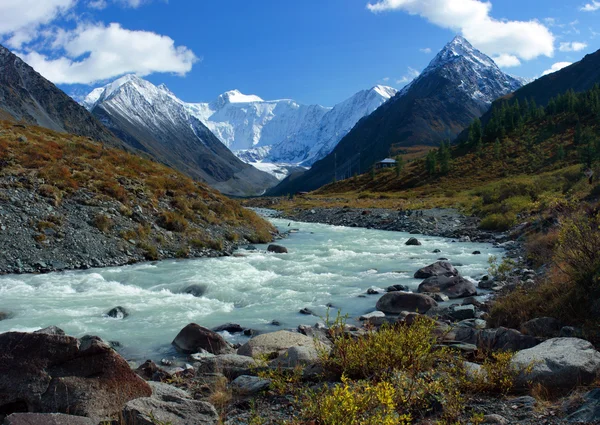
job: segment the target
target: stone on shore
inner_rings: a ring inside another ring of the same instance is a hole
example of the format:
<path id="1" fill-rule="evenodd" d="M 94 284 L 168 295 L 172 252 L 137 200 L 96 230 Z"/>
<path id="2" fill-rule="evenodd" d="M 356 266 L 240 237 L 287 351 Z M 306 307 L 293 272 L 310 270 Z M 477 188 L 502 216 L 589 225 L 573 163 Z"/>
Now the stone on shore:
<path id="1" fill-rule="evenodd" d="M 123 410 L 123 417 L 125 421 L 125 425 L 156 425 L 157 423 L 175 425 L 216 425 L 219 419 L 218 415 L 214 407 L 207 402 L 192 400 L 185 398 L 169 398 L 165 400 L 152 397 L 140 398 L 128 402 Z"/>
<path id="2" fill-rule="evenodd" d="M 591 383 L 597 376 L 600 371 L 600 352 L 596 351 L 591 343 L 585 340 L 577 338 L 553 338 L 534 347 L 517 352 L 512 361 L 513 365 L 520 370 L 531 368 L 529 372 L 520 375 L 518 382 L 523 385 L 529 382 L 534 383 L 539 383 L 549 388 L 571 389 L 579 385 L 585 385 Z"/>
<path id="3" fill-rule="evenodd" d="M 4 420 L 3 425 L 97 425 L 98 422 L 86 417 L 55 413 L 13 413 Z"/>
<path id="4" fill-rule="evenodd" d="M 265 355 L 271 358 L 275 358 L 282 354 L 291 347 L 296 346 L 306 346 L 314 348 L 315 344 L 314 339 L 298 333 L 283 330 L 259 335 L 251 339 L 245 344 L 238 349 L 237 354 L 256 358 L 256 357 Z"/>

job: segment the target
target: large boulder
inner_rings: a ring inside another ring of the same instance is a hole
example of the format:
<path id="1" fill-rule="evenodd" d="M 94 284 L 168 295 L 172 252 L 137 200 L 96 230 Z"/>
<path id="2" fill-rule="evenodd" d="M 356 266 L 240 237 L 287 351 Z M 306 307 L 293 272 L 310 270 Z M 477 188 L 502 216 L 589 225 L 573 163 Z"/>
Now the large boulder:
<path id="1" fill-rule="evenodd" d="M 426 279 L 433 276 L 456 276 L 460 273 L 453 267 L 451 263 L 447 261 L 439 261 L 427 266 L 420 269 L 414 274 L 414 278 L 421 279 Z"/>
<path id="2" fill-rule="evenodd" d="M 146 397 L 130 401 L 125 406 L 122 413 L 125 425 L 154 425 L 158 424 L 183 425 L 216 425 L 219 420 L 218 414 L 213 406 L 206 402 L 174 397 L 163 399 L 152 397 Z"/>
<path id="3" fill-rule="evenodd" d="M 86 417 L 54 413 L 15 413 L 10 415 L 4 420 L 3 425 L 97 425 L 98 422 Z"/>
<path id="4" fill-rule="evenodd" d="M 207 290 L 207 286 L 203 284 L 191 284 L 184 288 L 182 292 L 186 294 L 189 294 L 194 296 L 195 297 L 201 297 L 205 294 Z"/>
<path id="5" fill-rule="evenodd" d="M 187 354 L 192 354 L 204 350 L 214 354 L 224 354 L 229 353 L 232 351 L 231 347 L 223 337 L 217 333 L 209 329 L 194 323 L 190 323 L 180 331 L 173 341 L 172 344 L 180 351 Z"/>
<path id="6" fill-rule="evenodd" d="M 432 298 L 423 294 L 417 294 L 405 292 L 389 292 L 382 296 L 378 301 L 376 305 L 376 309 L 388 314 L 399 314 L 404 311 L 425 313 L 432 308 L 437 306 L 437 302 Z"/>
<path id="7" fill-rule="evenodd" d="M 299 333 L 282 330 L 280 331 L 259 335 L 251 339 L 245 344 L 238 349 L 237 354 L 251 357 L 266 356 L 270 358 L 275 358 L 282 354 L 291 347 L 296 346 L 302 346 L 315 347 L 315 339 Z M 324 347 L 321 343 L 319 347 Z"/>
<path id="8" fill-rule="evenodd" d="M 124 319 L 128 317 L 129 316 L 129 312 L 125 308 L 121 306 L 118 306 L 113 308 L 105 314 L 107 315 L 105 316 L 111 317 L 117 319 Z"/>
<path id="9" fill-rule="evenodd" d="M 134 373 L 127 362 L 105 342 L 96 337 L 89 337 L 81 341 L 74 337 L 41 333 L 8 332 L 0 335 L 0 347 L 2 347 L 2 361 L 0 361 L 0 412 L 7 414 L 19 411 L 25 411 L 35 413 L 67 413 L 91 418 L 97 422 L 119 413 L 126 402 L 133 399 L 151 395 L 152 391 L 148 384 Z"/>
<path id="10" fill-rule="evenodd" d="M 235 354 L 226 354 L 224 355 L 203 357 L 196 363 L 194 365 L 198 374 L 206 374 L 221 373 L 228 378 L 232 380 L 242 375 L 253 375 L 258 366 L 256 360 L 251 357 Z"/>
<path id="11" fill-rule="evenodd" d="M 517 352 L 512 361 L 513 365 L 520 370 L 531 369 L 527 372 L 520 375 L 519 383 L 524 384 L 528 382 L 538 383 L 550 388 L 572 389 L 576 386 L 589 384 L 596 378 L 600 368 L 600 353 L 596 351 L 590 342 L 577 338 L 553 338 L 531 348 Z"/>
<path id="12" fill-rule="evenodd" d="M 426 279 L 418 286 L 418 292 L 423 293 L 441 293 L 452 299 L 468 297 L 477 295 L 477 290 L 474 283 L 460 276 L 452 276 L 436 275 Z"/>

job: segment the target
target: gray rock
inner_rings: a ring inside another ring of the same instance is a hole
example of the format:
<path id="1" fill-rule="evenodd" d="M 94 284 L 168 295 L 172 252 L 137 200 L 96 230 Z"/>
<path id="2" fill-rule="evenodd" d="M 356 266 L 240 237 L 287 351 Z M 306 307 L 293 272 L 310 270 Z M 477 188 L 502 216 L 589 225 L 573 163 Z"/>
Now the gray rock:
<path id="1" fill-rule="evenodd" d="M 129 312 L 123 307 L 121 306 L 117 306 L 106 313 L 106 316 L 111 317 L 117 319 L 124 319 L 129 316 Z"/>
<path id="2" fill-rule="evenodd" d="M 459 306 L 456 306 L 451 309 L 448 315 L 454 319 L 454 320 L 459 321 L 475 318 L 475 307 L 472 305 L 463 305 Z"/>
<path id="3" fill-rule="evenodd" d="M 65 335 L 65 332 L 61 329 L 55 326 L 50 326 L 36 331 L 33 333 L 38 333 L 52 335 Z"/>
<path id="4" fill-rule="evenodd" d="M 409 290 L 407 289 L 409 288 L 404 285 L 399 284 L 395 284 L 386 288 L 386 292 L 406 291 Z"/>
<path id="5" fill-rule="evenodd" d="M 216 327 L 212 329 L 215 332 L 221 332 L 225 331 L 231 334 L 238 333 L 242 333 L 244 330 L 244 328 L 238 324 L 232 323 L 228 323 Z"/>
<path id="6" fill-rule="evenodd" d="M 193 295 L 195 297 L 201 297 L 205 294 L 207 290 L 207 286 L 203 284 L 192 284 L 190 285 L 189 285 L 183 289 L 182 293 Z"/>
<path id="7" fill-rule="evenodd" d="M 226 354 L 232 351 L 231 346 L 224 340 L 222 336 L 206 328 L 194 323 L 190 323 L 180 331 L 172 343 L 177 349 L 186 354 L 192 354 L 201 350 L 205 350 L 214 354 Z"/>
<path id="8" fill-rule="evenodd" d="M 484 415 L 482 424 L 491 425 L 509 425 L 510 422 L 504 417 L 500 415 L 496 414 L 490 414 L 488 415 Z"/>
<path id="9" fill-rule="evenodd" d="M 245 395 L 254 395 L 264 391 L 269 388 L 271 381 L 266 379 L 260 378 L 256 376 L 251 376 L 243 375 L 238 377 L 230 384 L 232 389 L 238 394 Z"/>
<path id="10" fill-rule="evenodd" d="M 419 293 L 428 292 L 438 292 L 447 296 L 451 299 L 462 298 L 477 295 L 477 291 L 473 283 L 460 276 L 433 276 L 426 279 L 419 285 L 418 290 Z"/>
<path id="11" fill-rule="evenodd" d="M 420 269 L 414 274 L 414 278 L 422 279 L 426 279 L 433 276 L 456 276 L 460 273 L 452 266 L 452 264 L 446 261 L 439 261 L 428 266 L 424 267 Z"/>
<path id="12" fill-rule="evenodd" d="M 437 307 L 437 302 L 427 295 L 404 292 L 389 292 L 382 296 L 378 301 L 376 305 L 376 309 L 388 314 L 398 314 L 405 311 L 425 313 L 433 307 Z"/>
<path id="13" fill-rule="evenodd" d="M 580 337 L 582 336 L 582 332 L 580 329 L 570 326 L 565 326 L 561 328 L 559 333 L 559 337 Z"/>
<path id="14" fill-rule="evenodd" d="M 596 424 L 600 423 L 600 389 L 597 388 L 587 393 L 583 396 L 584 402 L 577 410 L 566 417 L 565 420 L 570 423 Z"/>
<path id="15" fill-rule="evenodd" d="M 480 349 L 497 351 L 498 350 L 512 351 L 521 350 L 533 347 L 539 343 L 534 337 L 522 334 L 516 330 L 501 327 L 492 329 L 477 329 L 465 327 L 458 327 L 453 330 L 455 340 L 475 345 Z"/>
<path id="16" fill-rule="evenodd" d="M 410 246 L 418 246 L 422 245 L 420 241 L 417 239 L 413 237 L 412 237 L 407 241 L 406 240 L 405 245 Z"/>
<path id="17" fill-rule="evenodd" d="M 149 381 L 148 383 L 152 390 L 152 396 L 153 398 L 165 401 L 171 401 L 175 399 L 192 399 L 191 395 L 187 392 L 181 389 L 165 383 Z"/>
<path id="18" fill-rule="evenodd" d="M 374 311 L 360 316 L 359 319 L 361 321 L 366 321 L 372 318 L 379 317 L 385 317 L 385 313 L 384 313 L 380 311 Z"/>
<path id="19" fill-rule="evenodd" d="M 0 321 L 2 321 L 10 318 L 13 316 L 9 313 L 0 311 Z"/>
<path id="20" fill-rule="evenodd" d="M 518 382 L 523 385 L 528 382 L 539 383 L 549 388 L 571 389 L 578 385 L 586 385 L 593 381 L 600 370 L 600 353 L 596 351 L 590 342 L 576 338 L 553 338 L 534 347 L 517 352 L 511 362 L 519 371 L 531 367 L 530 373 L 520 375 Z"/>
<path id="21" fill-rule="evenodd" d="M 237 354 L 246 356 L 255 357 L 265 355 L 272 358 L 276 358 L 292 346 L 305 346 L 314 347 L 315 343 L 314 339 L 299 333 L 282 330 L 280 331 L 259 335 L 249 340 L 248 342 L 238 349 Z"/>
<path id="22" fill-rule="evenodd" d="M 285 247 L 280 245 L 274 244 L 272 244 L 268 246 L 267 251 L 270 252 L 279 254 L 288 253 L 288 249 Z"/>
<path id="23" fill-rule="evenodd" d="M 306 366 L 318 362 L 319 358 L 319 353 L 315 347 L 305 346 L 294 346 L 296 347 L 291 347 L 274 360 L 268 364 L 272 367 L 278 367 L 293 368 L 297 366 Z"/>
<path id="24" fill-rule="evenodd" d="M 201 358 L 199 362 L 194 364 L 198 375 L 214 373 L 221 373 L 229 379 L 234 379 L 242 375 L 251 375 L 255 374 L 258 367 L 257 362 L 251 357 L 235 354 L 227 354 L 223 355 Z"/>
<path id="25" fill-rule="evenodd" d="M 147 398 L 141 398 L 130 401 L 125 406 L 122 413 L 126 425 L 154 425 L 158 423 L 163 423 L 173 425 L 217 425 L 219 418 L 215 409 L 211 404 L 201 401 L 192 400 L 181 398 L 174 398 L 168 401 L 149 397 Z"/>
<path id="26" fill-rule="evenodd" d="M 561 323 L 557 320 L 553 318 L 547 317 L 542 317 L 533 319 L 525 323 L 521 327 L 521 331 L 523 334 L 530 335 L 537 337 L 554 337 L 558 336 L 562 327 Z"/>
<path id="27" fill-rule="evenodd" d="M 69 415 L 56 413 L 13 413 L 4 420 L 3 425 L 97 425 L 98 422 L 86 417 Z"/>

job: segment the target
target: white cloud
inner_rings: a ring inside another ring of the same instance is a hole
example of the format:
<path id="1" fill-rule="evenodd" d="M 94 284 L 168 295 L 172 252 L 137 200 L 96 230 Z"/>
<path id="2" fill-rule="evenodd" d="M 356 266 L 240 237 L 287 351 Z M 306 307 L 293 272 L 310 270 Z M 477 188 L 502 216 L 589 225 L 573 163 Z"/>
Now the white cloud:
<path id="1" fill-rule="evenodd" d="M 385 77 L 383 78 L 382 79 L 383 82 L 388 82 L 390 79 L 390 77 Z"/>
<path id="2" fill-rule="evenodd" d="M 426 48 L 422 48 L 418 50 L 423 53 L 428 54 L 432 52 L 432 49 L 428 47 Z"/>
<path id="3" fill-rule="evenodd" d="M 492 58 L 494 61 L 498 66 L 506 68 L 509 67 L 513 67 L 520 66 L 521 62 L 518 57 L 508 54 L 502 54 Z"/>
<path id="4" fill-rule="evenodd" d="M 37 35 L 37 31 L 40 26 L 51 22 L 59 16 L 63 14 L 73 7 L 77 0 L 2 0 L 0 3 L 0 34 L 9 37 L 4 42 L 9 46 L 15 48 L 19 48 L 25 43 L 32 41 Z"/>
<path id="5" fill-rule="evenodd" d="M 592 3 L 588 3 L 581 7 L 580 11 L 591 12 L 599 10 L 600 10 L 600 1 L 594 0 L 590 2 Z"/>
<path id="6" fill-rule="evenodd" d="M 544 55 L 552 58 L 554 51 L 554 36 L 547 27 L 535 20 L 527 21 L 508 21 L 495 19 L 489 15 L 493 5 L 489 2 L 484 2 L 477 0 L 379 0 L 375 3 L 368 3 L 367 8 L 375 13 L 393 10 L 401 10 L 413 15 L 421 16 L 436 25 L 456 31 L 460 31 L 474 46 L 493 57 L 507 58 L 512 55 L 509 65 L 515 63 L 514 57 L 520 60 L 530 60 Z"/>
<path id="7" fill-rule="evenodd" d="M 101 10 L 106 8 L 108 5 L 106 0 L 90 0 L 88 3 L 88 7 L 95 9 Z"/>
<path id="8" fill-rule="evenodd" d="M 406 84 L 410 82 L 420 75 L 419 71 L 411 67 L 408 67 L 408 73 L 403 76 L 399 79 L 395 80 L 397 84 Z"/>
<path id="9" fill-rule="evenodd" d="M 542 73 L 542 76 L 544 76 L 558 71 L 572 64 L 571 62 L 560 62 L 553 64 L 550 69 L 548 69 Z"/>
<path id="10" fill-rule="evenodd" d="M 559 48 L 560 52 L 577 52 L 583 50 L 588 46 L 587 43 L 583 42 L 561 42 Z"/>
<path id="11" fill-rule="evenodd" d="M 97 81 L 108 79 L 127 73 L 133 73 L 144 76 L 157 72 L 167 72 L 183 75 L 190 71 L 197 58 L 191 50 L 184 46 L 176 46 L 173 40 L 169 37 L 146 31 L 133 31 L 122 28 L 119 24 L 113 23 L 107 26 L 103 24 L 82 24 L 72 31 L 59 31 L 53 43 L 53 47 L 65 52 L 63 56 L 51 57 L 35 52 L 18 54 L 30 65 L 48 79 L 58 84 L 90 84 Z"/>

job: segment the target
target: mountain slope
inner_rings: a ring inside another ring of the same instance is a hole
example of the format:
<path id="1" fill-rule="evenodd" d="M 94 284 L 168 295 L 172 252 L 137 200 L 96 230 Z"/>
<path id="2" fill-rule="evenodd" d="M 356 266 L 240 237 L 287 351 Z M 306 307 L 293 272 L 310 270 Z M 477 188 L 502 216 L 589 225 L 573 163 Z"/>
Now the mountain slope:
<path id="1" fill-rule="evenodd" d="M 148 153 L 157 160 L 177 169 L 194 178 L 203 181 L 225 193 L 238 196 L 254 195 L 259 194 L 277 182 L 275 178 L 244 163 L 234 156 L 199 119 L 189 113 L 185 104 L 178 99 L 164 86 L 157 87 L 147 81 L 132 75 L 127 75 L 100 89 L 96 89 L 84 100 L 84 105 L 104 124 L 128 145 Z"/>
<path id="2" fill-rule="evenodd" d="M 481 116 L 495 99 L 520 88 L 524 82 L 503 73 L 490 58 L 475 49 L 463 37 L 456 37 L 438 54 L 420 76 L 393 98 L 370 115 L 362 119 L 339 143 L 333 151 L 302 175 L 291 176 L 268 193 L 283 194 L 315 189 L 336 179 L 347 177 L 355 173 L 367 170 L 374 163 L 400 148 L 422 145 L 434 146 L 444 139 L 452 139 L 471 123 L 474 118 Z"/>
<path id="3" fill-rule="evenodd" d="M 534 99 L 538 106 L 546 106 L 550 99 L 564 93 L 568 90 L 572 90 L 576 92 L 580 92 L 588 90 L 593 87 L 595 83 L 600 83 L 600 49 L 594 53 L 585 56 L 582 60 L 551 74 L 542 77 L 522 87 L 505 98 L 512 100 L 517 99 L 521 101 Z M 498 99 L 486 114 L 482 118 L 482 122 L 486 122 L 490 119 L 491 112 L 496 105 L 500 105 L 504 99 Z"/>
<path id="4" fill-rule="evenodd" d="M 7 49 L 0 45 L 0 118 L 38 125 L 54 130 L 88 137 L 115 146 L 122 146 L 122 143 L 83 108 L 67 95 L 39 74 L 32 68 Z"/>
<path id="5" fill-rule="evenodd" d="M 139 261 L 178 257 L 195 257 L 212 256 L 224 251 L 231 252 L 236 245 L 245 241 L 256 243 L 269 241 L 274 228 L 255 214 L 203 184 L 156 162 L 81 137 L 31 125 L 22 125 L 0 120 L 0 225 L 0 273 L 43 272 L 57 270 L 127 264 Z"/>

